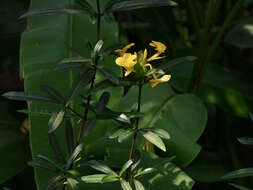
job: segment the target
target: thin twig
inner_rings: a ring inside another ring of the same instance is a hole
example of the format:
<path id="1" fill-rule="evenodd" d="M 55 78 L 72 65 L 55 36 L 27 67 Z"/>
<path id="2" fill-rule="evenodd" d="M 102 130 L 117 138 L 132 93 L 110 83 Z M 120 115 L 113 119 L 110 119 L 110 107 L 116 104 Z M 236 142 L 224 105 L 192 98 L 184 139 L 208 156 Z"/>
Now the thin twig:
<path id="1" fill-rule="evenodd" d="M 133 154 L 135 146 L 136 139 L 137 135 L 137 132 L 136 132 L 133 137 L 132 142 L 132 143 L 129 156 L 129 160 L 132 159 Z M 142 84 L 139 84 L 139 88 L 138 99 L 138 106 L 137 111 L 139 114 L 141 107 L 141 102 L 142 88 Z M 138 131 L 139 125 L 139 118 L 137 118 L 136 121 L 136 125 L 135 130 Z"/>

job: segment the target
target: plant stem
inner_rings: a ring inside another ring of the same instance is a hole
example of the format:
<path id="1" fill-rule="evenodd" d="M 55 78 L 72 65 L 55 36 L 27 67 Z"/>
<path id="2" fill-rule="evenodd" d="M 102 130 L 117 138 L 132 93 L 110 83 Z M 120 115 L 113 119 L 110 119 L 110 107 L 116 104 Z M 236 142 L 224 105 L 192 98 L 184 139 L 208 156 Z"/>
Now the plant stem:
<path id="1" fill-rule="evenodd" d="M 209 64 L 214 54 L 217 47 L 221 41 L 223 36 L 225 33 L 232 20 L 241 6 L 244 1 L 245 0 L 238 0 L 227 17 L 226 18 L 223 25 L 222 25 L 211 46 L 210 51 L 209 51 L 206 53 L 204 53 L 205 57 L 200 59 L 200 63 L 199 63 L 197 71 L 193 72 L 193 76 L 194 76 L 192 80 L 193 84 L 192 88 L 192 92 L 195 94 L 197 94 L 199 90 L 201 82 L 202 81 Z"/>
<path id="2" fill-rule="evenodd" d="M 80 128 L 77 138 L 76 142 L 76 146 L 78 146 L 80 143 L 81 136 L 82 136 L 85 125 L 86 119 L 87 121 L 88 112 L 88 108 L 90 104 L 91 99 L 91 95 L 89 95 L 87 101 L 87 107 L 84 112 L 83 118 L 82 125 Z M 100 39 L 101 22 L 101 15 L 100 4 L 99 0 L 96 0 L 97 8 L 97 32 L 96 41 L 97 43 Z M 99 57 L 95 58 L 94 67 L 94 74 L 91 82 L 90 89 L 93 88 L 95 81 L 96 75 L 96 71 L 97 71 L 96 67 L 98 63 L 98 58 Z"/>
<path id="3" fill-rule="evenodd" d="M 67 109 L 68 109 L 82 120 L 83 118 L 80 114 L 70 107 L 67 107 Z"/>
<path id="4" fill-rule="evenodd" d="M 133 154 L 135 146 L 136 139 L 137 135 L 137 133 L 136 131 L 133 137 L 132 142 L 132 143 L 129 156 L 129 160 L 132 159 Z M 139 84 L 138 99 L 138 104 L 137 111 L 139 114 L 141 107 L 141 102 L 142 88 L 142 84 Z M 139 125 L 139 118 L 137 118 L 136 121 L 136 125 L 135 130 L 138 131 Z"/>

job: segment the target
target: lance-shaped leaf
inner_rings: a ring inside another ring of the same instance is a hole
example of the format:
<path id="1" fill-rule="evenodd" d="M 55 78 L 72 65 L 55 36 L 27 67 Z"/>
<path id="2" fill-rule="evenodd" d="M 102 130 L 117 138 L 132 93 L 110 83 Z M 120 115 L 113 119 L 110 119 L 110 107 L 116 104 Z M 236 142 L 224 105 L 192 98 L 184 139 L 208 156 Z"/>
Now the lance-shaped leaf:
<path id="1" fill-rule="evenodd" d="M 145 190 L 145 189 L 141 182 L 135 179 L 133 180 L 135 187 L 135 189 L 138 190 Z"/>
<path id="2" fill-rule="evenodd" d="M 102 183 L 112 182 L 117 181 L 119 180 L 119 176 L 118 176 L 114 174 L 110 174 L 106 175 L 102 180 Z"/>
<path id="3" fill-rule="evenodd" d="M 103 40 L 99 40 L 96 44 L 93 51 L 94 53 L 94 54 L 95 59 L 98 55 L 103 45 Z"/>
<path id="4" fill-rule="evenodd" d="M 142 130 L 150 131 L 156 134 L 162 138 L 166 139 L 170 139 L 170 136 L 167 131 L 164 130 L 159 128 L 146 128 Z"/>
<path id="5" fill-rule="evenodd" d="M 55 89 L 46 85 L 41 85 L 40 87 L 42 91 L 43 91 L 50 97 L 54 99 L 56 99 L 54 100 L 60 103 L 64 103 L 65 101 L 64 97 Z"/>
<path id="6" fill-rule="evenodd" d="M 134 134 L 134 130 L 133 130 L 129 128 L 130 129 L 119 129 L 109 136 L 110 139 L 117 138 L 118 138 L 118 142 L 121 143 L 125 141 L 127 139 Z"/>
<path id="7" fill-rule="evenodd" d="M 71 70 L 75 69 L 79 69 L 85 65 L 82 63 L 80 63 L 76 62 L 78 63 L 72 62 L 74 63 L 63 63 L 58 65 L 55 69 L 55 71 Z"/>
<path id="8" fill-rule="evenodd" d="M 71 123 L 70 120 L 67 120 L 65 128 L 66 137 L 66 141 L 69 154 L 70 155 L 72 154 L 74 147 L 74 143 L 73 132 L 73 128 Z"/>
<path id="9" fill-rule="evenodd" d="M 107 68 L 102 66 L 96 66 L 97 69 L 107 78 L 113 83 L 117 85 L 121 84 L 120 83 L 120 80 L 119 79 L 114 73 L 114 72 Z"/>
<path id="10" fill-rule="evenodd" d="M 114 4 L 106 10 L 104 11 L 108 13 L 111 12 L 122 11 L 126 11 L 138 9 L 145 8 L 155 7 L 168 6 L 174 6 L 178 4 L 170 0 L 127 0 L 129 1 L 125 1 L 119 2 Z"/>
<path id="11" fill-rule="evenodd" d="M 91 62 L 91 59 L 89 58 L 85 58 L 78 56 L 80 57 L 65 58 L 63 60 L 62 59 L 60 63 L 63 64 L 77 63 L 81 63 L 83 64 L 81 65 L 85 65 L 89 66 L 89 64 L 84 64 L 82 63 L 90 62 Z"/>
<path id="12" fill-rule="evenodd" d="M 123 190 L 132 190 L 132 189 L 129 182 L 123 179 L 121 181 L 120 179 L 121 186 Z"/>
<path id="13" fill-rule="evenodd" d="M 225 180 L 238 178 L 247 177 L 253 176 L 253 168 L 243 168 L 245 169 L 240 169 L 229 173 L 223 176 L 222 175 L 222 179 L 226 179 Z"/>
<path id="14" fill-rule="evenodd" d="M 117 175 L 112 169 L 103 163 L 93 160 L 90 160 L 88 163 L 88 165 L 94 169 L 102 172 L 108 174 L 112 174 Z"/>
<path id="15" fill-rule="evenodd" d="M 57 164 L 57 163 L 45 156 L 41 155 L 37 155 L 36 157 L 41 159 L 49 163 L 59 170 L 62 171 L 64 170 Z"/>
<path id="16" fill-rule="evenodd" d="M 161 138 L 156 134 L 150 131 L 141 131 L 143 130 L 140 131 L 143 136 L 150 142 L 156 146 L 160 149 L 164 151 L 166 151 L 166 148 Z"/>
<path id="17" fill-rule="evenodd" d="M 54 8 L 42 9 L 32 10 L 26 13 L 21 16 L 20 15 L 20 20 L 21 19 L 33 16 L 47 15 L 52 14 L 66 13 L 73 14 L 78 14 L 82 13 L 83 14 L 87 14 L 88 12 L 88 11 L 84 9 L 80 6 L 77 4 L 72 4 L 74 5 L 69 5 L 59 6 Z"/>
<path id="18" fill-rule="evenodd" d="M 104 174 L 94 174 L 96 175 L 83 176 L 82 175 L 81 180 L 85 182 L 86 183 L 102 183 L 102 179 L 106 176 L 108 175 Z"/>
<path id="19" fill-rule="evenodd" d="M 55 172 L 59 171 L 57 170 L 58 169 L 54 167 L 47 162 L 46 162 L 39 160 L 34 160 L 26 163 L 28 164 L 28 165 L 32 167 L 42 168 L 48 170 Z"/>
<path id="20" fill-rule="evenodd" d="M 78 76 L 73 87 L 71 94 L 68 101 L 69 102 L 75 98 L 77 96 L 78 96 L 81 91 L 85 86 L 89 84 L 92 79 L 94 75 L 94 70 L 87 70 L 87 71 L 82 74 L 83 75 Z"/>
<path id="21" fill-rule="evenodd" d="M 83 144 L 79 144 L 74 150 L 71 155 L 66 164 L 65 168 L 68 169 L 69 169 L 78 155 L 82 150 L 83 148 Z"/>
<path id="22" fill-rule="evenodd" d="M 140 171 L 135 175 L 134 176 L 135 178 L 139 176 L 148 174 L 153 172 L 157 169 L 153 168 L 147 168 L 145 169 Z"/>
<path id="23" fill-rule="evenodd" d="M 252 190 L 252 189 L 239 185 L 231 183 L 228 184 L 240 190 Z"/>
<path id="24" fill-rule="evenodd" d="M 96 118 L 92 118 L 94 119 L 90 119 L 84 123 L 87 123 L 85 125 L 87 126 L 84 128 L 83 135 L 83 136 L 87 136 L 90 135 L 90 134 L 95 126 L 96 124 Z"/>
<path id="25" fill-rule="evenodd" d="M 97 113 L 101 113 L 103 112 L 105 107 L 109 101 L 110 97 L 110 93 L 108 92 L 104 92 L 100 97 L 100 98 L 97 105 L 96 106 L 96 111 Z"/>
<path id="26" fill-rule="evenodd" d="M 242 137 L 238 138 L 238 141 L 243 144 L 248 145 L 253 145 L 253 138 L 247 137 Z"/>
<path id="27" fill-rule="evenodd" d="M 55 99 L 45 96 L 37 95 L 39 94 L 34 94 L 30 93 L 22 92 L 11 91 L 11 92 L 4 93 L 2 96 L 12 100 L 29 101 L 38 101 L 49 102 L 58 103 Z"/>
<path id="28" fill-rule="evenodd" d="M 49 118 L 48 126 L 49 128 L 48 133 L 52 133 L 54 131 L 59 127 L 62 122 L 64 118 L 65 112 L 64 108 L 63 110 L 61 110 L 57 113 L 53 113 L 50 119 Z"/>
<path id="29" fill-rule="evenodd" d="M 65 157 L 63 152 L 56 137 L 54 133 L 48 133 L 49 141 L 51 147 L 54 153 L 56 158 L 59 162 L 63 164 L 64 162 L 65 164 Z"/>
<path id="30" fill-rule="evenodd" d="M 122 176 L 125 171 L 134 163 L 132 159 L 131 159 L 127 161 L 123 166 L 119 174 L 119 176 Z"/>
<path id="31" fill-rule="evenodd" d="M 58 182 L 63 178 L 61 177 L 63 176 L 59 175 L 55 177 L 54 177 L 50 180 L 48 184 L 47 184 L 41 189 L 46 190 L 54 189 L 54 188 Z"/>
<path id="32" fill-rule="evenodd" d="M 185 63 L 189 63 L 194 61 L 198 58 L 197 57 L 191 56 L 187 56 L 183 57 L 177 58 L 161 64 L 159 67 L 159 68 L 165 72 L 165 73 L 169 71 L 170 68 L 176 65 Z"/>
<path id="33" fill-rule="evenodd" d="M 78 4 L 92 16 L 95 16 L 96 14 L 96 13 L 92 6 L 85 0 L 76 0 L 77 5 Z"/>
<path id="34" fill-rule="evenodd" d="M 72 178 L 67 178 L 67 183 L 69 187 L 73 190 L 75 190 L 78 183 L 78 181 Z"/>

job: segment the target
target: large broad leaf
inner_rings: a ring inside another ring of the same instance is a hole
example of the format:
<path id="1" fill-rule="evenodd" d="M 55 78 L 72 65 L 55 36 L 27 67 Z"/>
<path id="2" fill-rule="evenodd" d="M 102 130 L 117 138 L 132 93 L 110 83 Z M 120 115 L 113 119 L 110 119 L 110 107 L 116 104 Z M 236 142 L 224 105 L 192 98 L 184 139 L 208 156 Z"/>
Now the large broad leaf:
<path id="1" fill-rule="evenodd" d="M 225 39 L 225 42 L 232 45 L 244 48 L 253 48 L 253 19 L 251 16 L 250 18 L 244 19 L 242 20 L 238 23 L 230 30 Z"/>
<path id="2" fill-rule="evenodd" d="M 248 77 L 243 73 L 232 71 L 228 71 L 223 68 L 219 66 L 214 64 L 210 64 L 206 74 L 203 79 L 200 90 L 199 96 L 203 99 L 211 103 L 214 103 L 218 105 L 223 109 L 232 113 L 238 116 L 244 117 L 248 117 L 248 113 L 252 104 L 253 90 L 251 82 Z M 171 84 L 177 89 L 181 91 L 186 91 L 189 85 L 192 71 L 193 67 L 193 63 L 184 63 L 170 68 L 170 72 L 172 75 Z M 248 103 L 251 102 L 251 104 Z"/>
<path id="3" fill-rule="evenodd" d="M 69 51 L 68 46 L 69 46 L 80 51 L 88 57 L 90 53 L 85 45 L 85 43 L 89 41 L 93 44 L 95 44 L 96 38 L 96 25 L 91 24 L 87 15 L 55 14 L 30 17 L 28 19 L 28 23 L 27 30 L 23 33 L 20 52 L 20 70 L 21 74 L 24 79 L 25 91 L 38 94 L 42 93 L 38 87 L 43 84 L 48 85 L 57 90 L 60 94 L 65 95 L 69 94 L 73 86 L 73 81 L 77 72 L 67 71 L 63 71 L 55 72 L 54 70 L 60 61 L 66 58 L 70 58 L 73 56 L 71 51 Z M 31 138 L 31 146 L 33 156 L 40 154 L 53 158 L 52 152 L 49 145 L 47 132 L 48 128 L 47 125 L 49 118 L 48 116 L 41 117 L 41 116 L 30 114 Z M 32 0 L 31 2 L 30 11 L 34 10 L 52 8 L 60 6 L 64 4 L 73 4 L 74 0 L 54 0 L 56 1 L 46 0 L 42 1 L 38 0 Z M 102 38 L 105 38 L 104 46 L 106 47 L 115 42 L 114 41 L 116 28 L 115 24 L 105 24 L 104 20 L 102 20 Z M 54 174 L 42 169 L 35 169 L 35 176 L 37 187 L 39 190 L 52 178 Z M 29 108 L 31 112 L 45 109 L 52 112 L 61 109 L 59 106 L 48 103 L 33 102 L 29 102 Z M 56 136 L 61 139 L 65 139 L 64 128 L 60 126 L 56 131 Z M 79 127 L 73 122 L 74 135 L 76 134 Z M 103 1 L 101 4 L 102 8 L 107 1 Z M 89 1 L 94 5 L 96 1 Z M 73 108 L 76 105 L 72 102 Z M 67 152 L 66 148 L 64 151 Z"/>
<path id="4" fill-rule="evenodd" d="M 148 85 L 144 86 L 143 91 L 141 111 L 145 115 L 140 120 L 140 127 L 143 128 L 152 127 L 165 129 L 171 137 L 170 139 L 163 139 L 163 141 L 166 146 L 166 153 L 163 153 L 164 155 L 171 156 L 175 155 L 176 157 L 175 162 L 180 165 L 184 166 L 190 163 L 196 156 L 200 150 L 200 146 L 195 142 L 200 136 L 204 130 L 207 119 L 207 113 L 205 107 L 199 98 L 192 95 L 180 95 L 176 96 L 167 84 L 161 84 L 153 89 Z M 128 112 L 131 109 L 136 108 L 137 104 L 137 88 L 132 88 L 126 96 L 120 101 L 119 105 L 121 109 L 126 108 Z M 144 144 L 140 144 L 140 149 L 142 145 Z"/>

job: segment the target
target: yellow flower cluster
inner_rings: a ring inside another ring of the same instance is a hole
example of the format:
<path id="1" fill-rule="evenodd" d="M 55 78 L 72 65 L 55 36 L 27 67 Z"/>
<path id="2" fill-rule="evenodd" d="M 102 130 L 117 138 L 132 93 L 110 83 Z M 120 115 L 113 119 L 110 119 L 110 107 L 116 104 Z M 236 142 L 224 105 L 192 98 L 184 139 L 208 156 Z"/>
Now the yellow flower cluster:
<path id="1" fill-rule="evenodd" d="M 151 41 L 149 45 L 155 48 L 156 52 L 157 51 L 154 55 L 147 59 L 147 49 L 145 49 L 142 56 L 138 56 L 136 52 L 132 53 L 126 53 L 128 49 L 129 49 L 136 44 L 133 43 L 129 44 L 122 49 L 115 50 L 115 52 L 119 53 L 119 57 L 116 60 L 116 64 L 120 66 L 125 68 L 125 76 L 129 76 L 128 75 L 133 72 L 136 72 L 135 67 L 136 64 L 138 64 L 142 67 L 145 72 L 147 67 L 149 67 L 149 69 L 152 69 L 152 65 L 149 62 L 160 59 L 164 58 L 166 56 L 159 56 L 166 51 L 166 47 L 163 43 L 155 41 Z M 153 73 L 152 76 L 153 78 L 148 81 L 150 82 L 152 87 L 155 87 L 157 84 L 169 81 L 171 77 L 171 75 L 164 75 L 160 78 L 159 79 L 157 78 L 155 73 Z"/>

